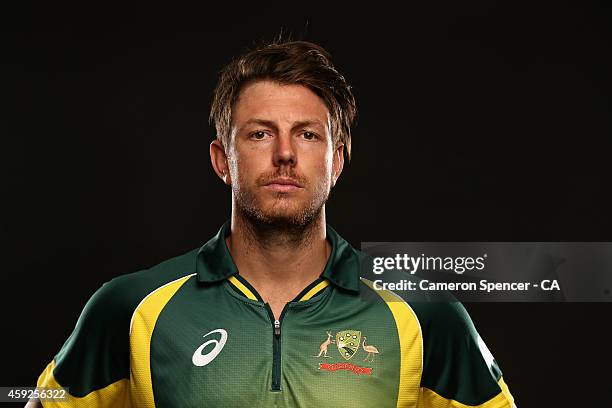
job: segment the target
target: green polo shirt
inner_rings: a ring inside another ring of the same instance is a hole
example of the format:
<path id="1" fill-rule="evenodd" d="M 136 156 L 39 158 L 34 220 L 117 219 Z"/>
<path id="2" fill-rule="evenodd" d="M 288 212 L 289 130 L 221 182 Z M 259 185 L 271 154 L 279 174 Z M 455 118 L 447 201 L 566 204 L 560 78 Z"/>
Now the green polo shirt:
<path id="1" fill-rule="evenodd" d="M 226 246 L 230 226 L 228 221 L 213 238 L 201 247 L 148 269 L 118 277 L 104 284 L 88 301 L 71 335 L 37 380 L 39 387 L 68 387 L 69 399 L 61 402 L 43 401 L 45 407 L 422 407 L 462 407 L 511 408 L 512 399 L 497 364 L 479 336 L 464 308 L 458 302 L 439 302 L 405 299 L 392 292 L 374 290 L 370 280 L 360 277 L 361 266 L 368 258 L 353 248 L 328 225 L 327 238 L 333 250 L 320 277 L 286 305 L 279 319 L 275 321 L 269 306 L 239 273 Z"/>

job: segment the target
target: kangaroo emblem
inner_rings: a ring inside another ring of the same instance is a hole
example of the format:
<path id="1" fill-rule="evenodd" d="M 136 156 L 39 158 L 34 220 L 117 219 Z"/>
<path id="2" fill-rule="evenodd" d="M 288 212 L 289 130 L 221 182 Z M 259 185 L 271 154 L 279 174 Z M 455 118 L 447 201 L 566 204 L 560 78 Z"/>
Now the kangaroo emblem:
<path id="1" fill-rule="evenodd" d="M 321 357 L 322 354 L 323 356 L 324 357 L 331 357 L 327 355 L 328 347 L 330 344 L 335 343 L 330 332 L 328 330 L 326 333 L 327 335 L 327 339 L 320 344 L 320 349 L 319 353 L 316 357 Z"/>

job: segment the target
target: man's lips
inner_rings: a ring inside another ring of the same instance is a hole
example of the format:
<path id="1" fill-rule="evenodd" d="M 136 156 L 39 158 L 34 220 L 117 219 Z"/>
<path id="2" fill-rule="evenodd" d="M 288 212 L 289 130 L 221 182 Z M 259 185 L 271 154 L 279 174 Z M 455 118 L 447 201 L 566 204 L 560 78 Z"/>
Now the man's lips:
<path id="1" fill-rule="evenodd" d="M 303 188 L 302 184 L 292 179 L 282 178 L 278 178 L 268 181 L 264 186 L 265 188 L 271 190 L 278 192 L 291 192 L 296 191 Z"/>

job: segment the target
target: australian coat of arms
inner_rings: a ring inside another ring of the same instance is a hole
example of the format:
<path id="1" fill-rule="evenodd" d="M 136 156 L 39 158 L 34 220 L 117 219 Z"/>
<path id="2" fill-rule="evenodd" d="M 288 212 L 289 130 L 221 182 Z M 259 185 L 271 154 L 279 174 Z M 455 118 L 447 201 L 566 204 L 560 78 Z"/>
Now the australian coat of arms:
<path id="1" fill-rule="evenodd" d="M 359 348 L 361 340 L 361 331 L 351 330 L 343 330 L 336 333 L 336 344 L 341 355 L 344 359 L 349 360 L 353 357 Z"/>

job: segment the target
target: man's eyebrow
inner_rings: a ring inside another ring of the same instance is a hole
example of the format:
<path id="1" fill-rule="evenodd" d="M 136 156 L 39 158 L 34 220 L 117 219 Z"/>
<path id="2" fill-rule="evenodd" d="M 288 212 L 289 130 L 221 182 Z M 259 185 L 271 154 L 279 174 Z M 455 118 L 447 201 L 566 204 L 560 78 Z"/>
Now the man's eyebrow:
<path id="1" fill-rule="evenodd" d="M 241 130 L 250 125 L 260 125 L 268 127 L 276 131 L 278 128 L 275 122 L 268 120 L 256 118 L 253 118 L 246 121 L 240 128 Z M 294 122 L 292 126 L 292 130 L 303 127 L 312 126 L 319 126 L 324 129 L 326 129 L 326 127 L 320 120 L 316 119 L 307 119 L 295 122 Z"/>

